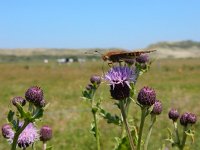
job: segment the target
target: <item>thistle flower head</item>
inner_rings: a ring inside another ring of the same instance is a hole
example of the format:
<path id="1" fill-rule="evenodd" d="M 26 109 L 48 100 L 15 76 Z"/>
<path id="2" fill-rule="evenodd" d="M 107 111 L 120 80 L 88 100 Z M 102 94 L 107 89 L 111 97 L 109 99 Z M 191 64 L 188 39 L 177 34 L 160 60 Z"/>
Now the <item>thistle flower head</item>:
<path id="1" fill-rule="evenodd" d="M 179 112 L 175 109 L 172 108 L 169 112 L 168 114 L 169 118 L 173 120 L 174 121 L 176 121 L 179 117 Z"/>
<path id="2" fill-rule="evenodd" d="M 161 114 L 162 110 L 162 103 L 158 100 L 156 100 L 154 104 L 154 105 L 153 109 L 151 113 L 157 115 Z"/>
<path id="3" fill-rule="evenodd" d="M 141 54 L 140 56 L 136 58 L 136 62 L 141 63 L 145 63 L 149 61 L 149 56 L 146 54 Z"/>
<path id="4" fill-rule="evenodd" d="M 197 119 L 196 115 L 192 113 L 187 112 L 185 113 L 181 116 L 180 121 L 181 125 L 186 126 L 189 124 L 191 124 L 191 125 L 196 123 Z"/>
<path id="5" fill-rule="evenodd" d="M 32 144 L 39 139 L 39 136 L 38 131 L 34 125 L 33 123 L 29 123 L 19 136 L 17 143 L 17 145 L 21 148 L 25 148 Z M 22 123 L 19 125 L 22 126 Z"/>
<path id="6" fill-rule="evenodd" d="M 101 82 L 101 77 L 97 75 L 93 75 L 90 79 L 90 82 L 93 84 L 97 83 L 95 84 L 99 85 Z"/>
<path id="7" fill-rule="evenodd" d="M 130 82 L 135 82 L 136 78 L 136 74 L 135 71 L 134 71 L 128 67 L 124 67 L 119 66 L 115 67 L 114 67 L 109 70 L 106 74 L 104 78 L 108 83 L 114 87 L 115 85 L 120 84 L 128 84 L 126 85 L 130 86 Z"/>
<path id="8" fill-rule="evenodd" d="M 117 100 L 121 100 L 126 98 L 129 97 L 130 93 L 130 83 L 134 83 L 136 79 L 136 76 L 135 71 L 132 70 L 128 67 L 117 66 L 110 69 L 106 74 L 104 78 L 109 84 L 110 86 L 110 92 L 112 97 Z"/>
<path id="9" fill-rule="evenodd" d="M 32 103 L 37 106 L 40 106 L 40 104 L 43 99 L 43 91 L 40 87 L 34 86 L 32 87 L 31 87 L 26 91 L 25 96 L 26 100 Z"/>
<path id="10" fill-rule="evenodd" d="M 151 88 L 147 87 L 143 87 L 140 91 L 137 98 L 138 102 L 144 106 L 151 106 L 155 103 L 156 99 L 156 92 Z"/>
<path id="11" fill-rule="evenodd" d="M 195 124 L 197 120 L 197 118 L 195 114 L 189 113 L 188 118 L 188 123 L 193 124 Z"/>
<path id="12" fill-rule="evenodd" d="M 21 105 L 22 106 L 24 106 L 26 104 L 26 100 L 23 98 L 19 96 L 15 97 L 12 99 L 12 103 L 15 107 L 17 103 Z"/>
<path id="13" fill-rule="evenodd" d="M 2 127 L 2 134 L 4 138 L 8 139 L 12 139 L 14 137 L 14 133 L 10 125 L 8 124 L 4 124 Z"/>
<path id="14" fill-rule="evenodd" d="M 52 137 L 52 129 L 48 126 L 43 126 L 40 130 L 40 140 L 44 142 L 45 142 L 51 139 Z"/>

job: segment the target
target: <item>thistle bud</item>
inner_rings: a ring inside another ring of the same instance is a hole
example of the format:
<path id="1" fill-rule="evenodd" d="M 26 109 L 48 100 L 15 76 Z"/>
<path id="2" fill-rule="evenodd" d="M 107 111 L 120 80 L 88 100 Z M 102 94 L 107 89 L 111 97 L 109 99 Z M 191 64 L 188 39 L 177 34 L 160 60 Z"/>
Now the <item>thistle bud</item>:
<path id="1" fill-rule="evenodd" d="M 52 137 L 52 129 L 48 126 L 43 126 L 40 131 L 40 140 L 44 142 L 45 142 L 51 139 Z"/>
<path id="2" fill-rule="evenodd" d="M 24 106 L 26 104 L 26 100 L 23 98 L 19 96 L 15 97 L 12 99 L 12 103 L 15 107 L 17 103 L 21 105 L 22 106 Z"/>
<path id="3" fill-rule="evenodd" d="M 184 126 L 187 126 L 188 122 L 188 119 L 189 113 L 185 112 L 187 113 L 183 113 L 185 114 L 181 115 L 180 120 L 180 124 Z"/>
<path id="4" fill-rule="evenodd" d="M 93 84 L 97 83 L 95 84 L 99 85 L 101 82 L 101 77 L 97 75 L 93 75 L 90 79 L 90 82 Z"/>
<path id="5" fill-rule="evenodd" d="M 195 114 L 189 113 L 188 118 L 188 123 L 193 124 L 195 124 L 197 120 L 197 118 Z"/>
<path id="6" fill-rule="evenodd" d="M 151 106 L 155 103 L 156 97 L 156 92 L 152 89 L 148 87 L 143 87 L 140 91 L 137 98 L 138 102 L 144 106 Z"/>
<path id="7" fill-rule="evenodd" d="M 2 134 L 4 138 L 9 139 L 14 137 L 14 133 L 10 125 L 8 124 L 4 124 L 2 127 Z"/>
<path id="8" fill-rule="evenodd" d="M 143 54 L 141 55 L 136 58 L 136 62 L 141 63 L 147 63 L 149 60 L 149 56 L 147 54 Z"/>
<path id="9" fill-rule="evenodd" d="M 172 108 L 169 112 L 168 114 L 169 118 L 173 120 L 174 121 L 175 121 L 179 118 L 179 114 L 177 110 Z"/>
<path id="10" fill-rule="evenodd" d="M 162 110 L 162 103 L 158 100 L 156 100 L 154 104 L 154 105 L 153 109 L 151 113 L 157 115 L 161 114 Z"/>
<path id="11" fill-rule="evenodd" d="M 40 104 L 43 99 L 43 91 L 40 87 L 34 86 L 30 88 L 26 91 L 25 96 L 26 100 L 32 103 L 37 106 L 40 106 Z"/>

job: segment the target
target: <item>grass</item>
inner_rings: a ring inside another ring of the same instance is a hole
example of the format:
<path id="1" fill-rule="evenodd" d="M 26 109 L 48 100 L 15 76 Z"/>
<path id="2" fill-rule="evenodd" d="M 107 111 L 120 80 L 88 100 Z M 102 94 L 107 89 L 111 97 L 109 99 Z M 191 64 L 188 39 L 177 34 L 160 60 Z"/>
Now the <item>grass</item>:
<path id="1" fill-rule="evenodd" d="M 0 107 L 1 113 L 0 118 L 1 120 L 0 125 L 2 126 L 6 121 L 6 117 L 8 110 L 11 106 L 10 101 L 14 96 L 24 96 L 24 92 L 32 85 L 38 85 L 44 90 L 45 98 L 50 104 L 50 105 L 44 115 L 44 119 L 38 123 L 38 127 L 47 124 L 53 128 L 54 137 L 49 143 L 56 150 L 63 150 L 67 149 L 72 150 L 92 150 L 96 149 L 95 142 L 95 138 L 89 133 L 90 125 L 92 118 L 88 104 L 81 99 L 81 92 L 88 83 L 91 75 L 96 74 L 102 75 L 102 62 L 91 62 L 60 65 L 54 63 L 44 64 L 37 62 L 19 62 L 17 63 L 1 63 L 0 68 L 1 72 L 0 77 Z M 140 78 L 137 84 L 137 90 L 146 85 L 152 87 L 156 90 L 158 99 L 162 101 L 163 105 L 163 112 L 158 118 L 152 133 L 152 138 L 150 139 L 149 150 L 158 150 L 164 143 L 168 145 L 165 140 L 167 137 L 167 127 L 172 128 L 172 124 L 167 115 L 168 112 L 171 107 L 178 108 L 181 113 L 188 111 L 192 112 L 196 114 L 200 114 L 199 102 L 200 80 L 200 63 L 199 59 L 176 59 L 169 60 L 158 60 L 153 63 L 151 70 Z M 101 142 L 103 150 L 113 149 L 115 141 L 114 138 L 119 135 L 119 129 L 112 125 L 108 125 L 104 120 L 100 120 Z M 104 82 L 101 86 L 97 94 L 103 97 L 103 106 L 109 111 L 119 113 L 115 106 L 113 105 L 114 101 L 110 99 L 109 88 Z M 196 130 L 195 141 L 191 149 L 196 150 L 200 149 L 200 133 L 200 122 L 195 125 Z M 130 118 L 134 119 L 135 123 L 139 124 L 138 120 L 140 115 L 139 109 L 133 104 L 131 106 Z M 0 140 L 0 149 L 10 149 L 9 145 L 1 135 Z M 149 121 L 148 118 L 145 123 L 145 130 L 146 132 Z M 37 147 L 41 146 L 41 142 L 37 142 Z M 188 137 L 188 144 L 192 144 Z M 144 132 L 144 137 L 146 133 Z"/>

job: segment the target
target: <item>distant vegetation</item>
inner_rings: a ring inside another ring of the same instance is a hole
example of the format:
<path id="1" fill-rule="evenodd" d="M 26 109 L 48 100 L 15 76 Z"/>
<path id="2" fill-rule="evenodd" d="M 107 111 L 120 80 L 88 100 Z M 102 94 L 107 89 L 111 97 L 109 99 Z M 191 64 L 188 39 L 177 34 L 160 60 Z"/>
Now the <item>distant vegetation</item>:
<path id="1" fill-rule="evenodd" d="M 190 40 L 186 40 L 186 41 L 170 42 L 160 42 L 153 44 L 149 45 L 149 48 L 154 48 L 156 47 L 165 48 L 176 49 L 174 48 L 186 49 L 195 48 L 193 47 L 198 48 L 200 49 L 200 42 L 198 42 Z"/>

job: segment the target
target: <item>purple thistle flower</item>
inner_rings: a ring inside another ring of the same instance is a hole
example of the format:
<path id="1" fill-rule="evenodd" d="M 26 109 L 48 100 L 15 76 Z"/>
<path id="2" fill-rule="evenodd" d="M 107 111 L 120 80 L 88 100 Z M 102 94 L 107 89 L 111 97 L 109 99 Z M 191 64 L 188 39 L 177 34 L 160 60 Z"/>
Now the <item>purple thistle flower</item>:
<path id="1" fill-rule="evenodd" d="M 101 82 L 101 77 L 97 75 L 93 75 L 90 79 L 90 81 L 93 85 L 95 82 L 98 86 Z"/>
<path id="2" fill-rule="evenodd" d="M 40 130 L 40 140 L 44 142 L 45 142 L 51 139 L 52 137 L 52 129 L 48 126 L 43 126 Z"/>
<path id="3" fill-rule="evenodd" d="M 188 112 L 185 113 L 181 116 L 180 121 L 181 125 L 186 126 L 189 124 L 195 124 L 197 120 L 197 119 L 196 115 Z"/>
<path id="4" fill-rule="evenodd" d="M 188 119 L 189 113 L 188 112 L 184 113 L 182 116 L 181 114 L 180 120 L 180 124 L 184 126 L 187 126 L 188 122 Z"/>
<path id="5" fill-rule="evenodd" d="M 176 121 L 179 117 L 179 112 L 175 109 L 172 108 L 169 112 L 168 114 L 169 118 L 173 120 L 174 121 Z"/>
<path id="6" fill-rule="evenodd" d="M 15 97 L 12 99 L 12 103 L 15 107 L 17 102 L 19 104 L 21 104 L 19 105 L 24 106 L 26 104 L 26 100 L 23 98 L 19 96 Z"/>
<path id="7" fill-rule="evenodd" d="M 157 115 L 161 114 L 162 110 L 162 103 L 158 100 L 156 100 L 154 104 L 154 105 L 153 109 L 151 113 Z"/>
<path id="8" fill-rule="evenodd" d="M 33 123 L 29 123 L 19 136 L 17 143 L 20 148 L 25 148 L 32 144 L 39 139 L 39 136 L 38 131 L 34 125 Z M 21 122 L 20 126 L 24 125 L 22 123 Z"/>
<path id="9" fill-rule="evenodd" d="M 25 97 L 27 100 L 28 101 L 32 103 L 37 106 L 41 106 L 40 103 L 41 105 L 41 101 L 43 101 L 43 91 L 40 87 L 34 86 L 30 88 L 26 91 L 25 96 Z"/>
<path id="10" fill-rule="evenodd" d="M 188 119 L 188 123 L 193 124 L 195 124 L 197 120 L 197 118 L 195 114 L 189 113 Z"/>
<path id="11" fill-rule="evenodd" d="M 145 63 L 149 61 L 149 56 L 146 54 L 142 54 L 136 58 L 136 62 L 141 63 Z"/>
<path id="12" fill-rule="evenodd" d="M 109 84 L 110 86 L 110 92 L 112 97 L 117 100 L 121 100 L 126 98 L 129 97 L 130 93 L 130 83 L 134 83 L 136 80 L 136 75 L 135 71 L 132 70 L 128 67 L 117 66 L 110 69 L 106 74 L 104 78 Z"/>
<path id="13" fill-rule="evenodd" d="M 155 103 L 156 99 L 156 92 L 152 89 L 148 87 L 143 87 L 140 91 L 138 95 L 137 99 L 139 103 L 145 106 L 151 106 Z"/>
<path id="14" fill-rule="evenodd" d="M 13 139 L 14 135 L 14 133 L 10 125 L 8 124 L 4 124 L 2 127 L 2 134 L 4 138 L 9 139 Z"/>

